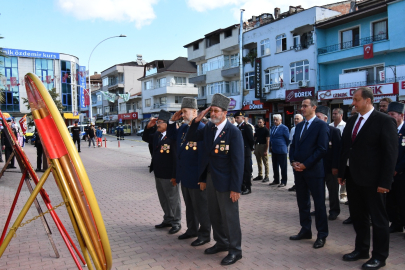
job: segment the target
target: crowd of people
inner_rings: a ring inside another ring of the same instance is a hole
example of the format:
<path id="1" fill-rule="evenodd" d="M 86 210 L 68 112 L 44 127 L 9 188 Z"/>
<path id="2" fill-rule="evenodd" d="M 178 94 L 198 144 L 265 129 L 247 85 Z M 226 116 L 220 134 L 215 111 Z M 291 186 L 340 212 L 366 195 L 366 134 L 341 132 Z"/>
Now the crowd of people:
<path id="1" fill-rule="evenodd" d="M 287 183 L 288 154 L 294 174 L 295 185 L 288 190 L 296 192 L 301 230 L 289 240 L 312 239 L 311 215 L 315 216 L 317 236 L 312 248 L 323 248 L 329 233 L 328 220 L 335 220 L 340 213 L 340 202 L 349 204 L 350 217 L 345 222 L 352 223 L 356 234 L 354 251 L 344 255 L 342 260 L 351 261 L 370 259 L 362 265 L 362 269 L 377 269 L 383 267 L 388 256 L 390 233 L 402 231 L 405 225 L 405 136 L 403 124 L 405 104 L 384 99 L 380 103 L 380 112 L 373 108 L 374 97 L 372 90 L 366 87 L 360 87 L 354 92 L 352 113 L 346 124 L 343 120 L 343 112 L 339 107 L 332 111 L 332 121 L 328 126 L 329 107 L 319 106 L 316 100 L 307 98 L 302 101 L 301 113 L 294 116 L 295 125 L 290 132 L 282 122 L 281 115 L 273 115 L 274 125 L 268 130 L 263 119 L 259 119 L 257 126 L 250 125 L 243 111 L 235 112 L 231 119 L 226 117 L 230 99 L 220 94 L 214 94 L 210 107 L 197 114 L 197 101 L 192 98 L 184 98 L 180 110 L 173 115 L 165 110 L 160 111 L 158 118 L 151 118 L 141 138 L 148 143 L 152 158 L 150 168 L 154 173 L 159 201 L 164 214 L 163 220 L 156 228 L 170 227 L 169 234 L 175 234 L 181 230 L 181 215 L 180 188 L 185 203 L 187 231 L 177 239 L 197 238 L 190 245 L 199 246 L 210 242 L 211 227 L 216 244 L 204 250 L 205 254 L 213 254 L 228 250 L 228 255 L 221 261 L 221 265 L 230 265 L 242 258 L 241 235 L 238 202 L 240 196 L 252 193 L 252 181 L 260 180 L 273 186 L 285 187 Z M 256 156 L 259 176 L 252 178 L 252 151 Z M 273 166 L 273 182 L 269 180 L 268 157 L 270 153 Z M 327 215 L 325 185 L 329 195 L 329 215 Z M 373 230 L 373 250 L 369 256 L 371 234 L 370 224 Z M 310 196 L 314 201 L 315 211 L 311 212 Z M 209 121 L 204 117 L 209 113 Z"/>

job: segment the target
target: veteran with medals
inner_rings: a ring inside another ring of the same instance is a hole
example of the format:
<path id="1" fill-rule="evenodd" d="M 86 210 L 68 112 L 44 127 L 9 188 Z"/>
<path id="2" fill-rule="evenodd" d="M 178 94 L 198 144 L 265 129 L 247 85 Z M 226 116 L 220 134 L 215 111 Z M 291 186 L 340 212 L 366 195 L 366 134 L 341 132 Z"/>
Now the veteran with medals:
<path id="1" fill-rule="evenodd" d="M 238 201 L 240 197 L 244 164 L 244 152 L 243 139 L 240 130 L 226 119 L 227 111 L 230 102 L 229 98 L 221 94 L 215 94 L 212 98 L 211 106 L 199 114 L 193 121 L 187 133 L 186 140 L 191 141 L 202 141 L 204 144 L 202 160 L 199 165 L 199 182 L 206 178 L 208 206 L 208 211 L 212 226 L 215 245 L 205 250 L 205 254 L 214 254 L 224 251 L 229 251 L 228 255 L 221 261 L 221 265 L 230 265 L 242 258 L 241 239 L 241 232 L 239 214 Z M 198 129 L 202 118 L 210 111 L 211 122 L 207 123 L 202 129 Z"/>
<path id="2" fill-rule="evenodd" d="M 152 117 L 147 126 L 142 137 L 142 140 L 152 145 L 152 161 L 150 167 L 150 172 L 154 171 L 156 187 L 160 203 L 164 214 L 162 223 L 154 226 L 157 228 L 171 227 L 169 234 L 177 233 L 181 228 L 181 204 L 180 200 L 179 187 L 176 182 L 176 170 L 175 147 L 175 142 L 169 138 L 166 133 L 168 120 L 171 118 L 171 113 L 164 110 L 161 110 L 157 119 Z"/>
<path id="3" fill-rule="evenodd" d="M 175 113 L 169 122 L 167 133 L 168 137 L 175 142 L 177 148 L 176 155 L 176 182 L 181 184 L 181 189 L 186 208 L 187 231 L 178 237 L 179 240 L 198 237 L 190 244 L 193 246 L 199 246 L 210 242 L 211 225 L 208 213 L 206 182 L 205 178 L 199 179 L 198 170 L 201 163 L 204 146 L 204 142 L 186 141 L 186 135 L 189 129 L 189 125 L 193 119 L 197 116 L 197 100 L 194 98 L 184 97 L 182 101 L 181 110 Z M 175 124 L 182 117 L 185 123 L 177 129 Z M 200 122 L 197 129 L 202 129 L 205 125 Z"/>

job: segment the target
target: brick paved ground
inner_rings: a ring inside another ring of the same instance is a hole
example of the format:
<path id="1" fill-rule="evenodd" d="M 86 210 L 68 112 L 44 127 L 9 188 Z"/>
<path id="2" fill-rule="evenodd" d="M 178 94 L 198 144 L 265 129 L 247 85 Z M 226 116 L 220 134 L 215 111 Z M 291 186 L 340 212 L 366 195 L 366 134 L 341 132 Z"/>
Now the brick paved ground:
<path id="1" fill-rule="evenodd" d="M 153 175 L 148 173 L 149 155 L 146 145 L 139 141 L 139 137 L 132 137 L 133 141 L 125 140 L 118 149 L 116 140 L 109 141 L 107 147 L 101 149 L 87 148 L 83 142 L 81 156 L 91 180 L 108 231 L 113 257 L 113 269 L 221 269 L 220 261 L 227 254 L 203 255 L 204 249 L 211 246 L 213 242 L 197 248 L 189 246 L 193 239 L 179 241 L 177 237 L 180 233 L 173 235 L 167 234 L 168 229 L 155 230 L 154 225 L 162 222 L 162 215 L 154 185 Z M 312 247 L 314 240 L 294 241 L 287 240 L 289 236 L 298 232 L 299 228 L 298 214 L 295 195 L 283 188 L 279 189 L 254 181 L 253 193 L 240 199 L 240 214 L 242 229 L 243 259 L 228 268 L 235 269 L 359 269 L 363 261 L 349 263 L 341 260 L 343 254 L 352 251 L 354 239 L 353 228 L 349 225 L 342 225 L 342 221 L 349 216 L 347 206 L 342 206 L 342 212 L 336 221 L 329 222 L 330 234 L 325 247 L 315 251 Z M 41 222 L 37 220 L 18 230 L 17 237 L 13 239 L 0 260 L 0 269 L 77 269 L 51 218 L 48 215 L 47 219 L 51 227 L 61 258 L 56 258 L 44 232 Z M 0 180 L 0 228 L 4 224 L 18 184 L 21 173 L 7 172 Z M 405 269 L 405 241 L 403 234 L 395 234 L 391 236 L 390 255 L 386 269 Z M 45 185 L 54 206 L 62 201 L 52 176 Z M 60 207 L 57 212 L 73 238 L 76 239 L 65 209 Z M 24 185 L 15 213 L 19 213 L 29 194 Z M 35 147 L 28 145 L 24 148 L 31 161 L 36 161 Z M 181 233 L 186 231 L 185 218 L 185 208 L 183 203 L 182 208 L 183 217 Z M 38 214 L 32 206 L 25 220 Z M 289 171 L 289 187 L 292 181 L 292 172 Z M 314 227 L 312 233 L 317 234 Z"/>

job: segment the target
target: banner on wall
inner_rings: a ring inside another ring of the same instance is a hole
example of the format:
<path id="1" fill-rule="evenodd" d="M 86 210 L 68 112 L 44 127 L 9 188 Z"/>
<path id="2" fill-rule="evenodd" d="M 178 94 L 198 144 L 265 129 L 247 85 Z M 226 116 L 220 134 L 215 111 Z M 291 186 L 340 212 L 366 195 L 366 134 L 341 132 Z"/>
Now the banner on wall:
<path id="1" fill-rule="evenodd" d="M 261 58 L 256 58 L 255 61 L 255 98 L 262 98 L 262 93 L 261 80 L 262 82 L 261 75 Z"/>
<path id="2" fill-rule="evenodd" d="M 27 124 L 26 115 L 24 115 L 19 121 L 19 122 L 21 129 L 21 130 L 25 136 L 27 129 Z"/>
<path id="3" fill-rule="evenodd" d="M 78 78 L 80 87 L 80 96 L 79 94 L 80 100 L 80 104 L 81 108 L 86 108 L 85 100 L 84 89 L 86 89 L 86 67 L 84 66 L 79 66 L 79 71 Z"/>

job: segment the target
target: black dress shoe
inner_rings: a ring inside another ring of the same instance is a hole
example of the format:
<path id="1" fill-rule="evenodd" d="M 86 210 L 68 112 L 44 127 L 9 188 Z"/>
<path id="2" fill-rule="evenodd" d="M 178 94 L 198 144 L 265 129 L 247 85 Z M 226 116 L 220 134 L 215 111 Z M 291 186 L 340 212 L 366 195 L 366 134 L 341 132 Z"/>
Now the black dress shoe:
<path id="1" fill-rule="evenodd" d="M 279 187 L 285 187 L 286 185 L 282 183 L 277 186 Z"/>
<path id="2" fill-rule="evenodd" d="M 227 247 L 218 247 L 216 244 L 210 248 L 208 248 L 203 252 L 206 254 L 215 254 L 219 252 L 228 251 L 229 251 L 229 248 Z"/>
<path id="3" fill-rule="evenodd" d="M 221 265 L 229 265 L 234 264 L 234 263 L 242 258 L 242 255 L 241 254 L 237 255 L 233 254 L 229 254 L 221 261 Z"/>
<path id="4" fill-rule="evenodd" d="M 275 182 L 274 181 L 271 183 L 269 183 L 269 186 L 278 185 L 281 183 Z"/>
<path id="5" fill-rule="evenodd" d="M 317 238 L 313 245 L 313 248 L 317 249 L 320 248 L 324 247 L 326 240 L 326 238 Z"/>
<path id="6" fill-rule="evenodd" d="M 343 224 L 347 225 L 348 224 L 352 224 L 353 222 L 350 216 L 348 217 L 350 218 L 348 218 L 342 222 Z"/>
<path id="7" fill-rule="evenodd" d="M 292 187 L 287 190 L 289 191 L 296 191 L 296 188 L 294 184 Z"/>
<path id="8" fill-rule="evenodd" d="M 257 176 L 257 177 L 252 180 L 255 181 L 263 180 L 263 177 L 261 176 Z"/>
<path id="9" fill-rule="evenodd" d="M 265 177 L 262 181 L 263 183 L 268 182 L 269 182 L 269 178 L 267 177 Z"/>
<path id="10" fill-rule="evenodd" d="M 401 227 L 395 227 L 391 225 L 389 228 L 389 231 L 390 233 L 403 232 L 403 227 L 399 226 Z"/>
<path id="11" fill-rule="evenodd" d="M 191 246 L 200 246 L 205 244 L 211 241 L 209 240 L 205 240 L 197 239 L 191 243 Z"/>
<path id="12" fill-rule="evenodd" d="M 311 212 L 310 213 L 311 216 L 315 216 L 315 211 L 313 211 Z"/>
<path id="13" fill-rule="evenodd" d="M 251 190 L 249 189 L 244 190 L 246 191 L 242 191 L 241 195 L 246 195 L 251 193 Z"/>
<path id="14" fill-rule="evenodd" d="M 172 226 L 172 227 L 169 231 L 168 233 L 170 234 L 174 234 L 178 232 L 179 230 L 180 232 L 181 226 L 179 225 L 176 225 Z"/>
<path id="15" fill-rule="evenodd" d="M 328 218 L 330 220 L 336 220 L 338 215 L 333 213 L 334 214 L 330 214 Z"/>
<path id="16" fill-rule="evenodd" d="M 197 235 L 193 235 L 189 234 L 187 232 L 183 234 L 178 237 L 179 240 L 182 240 L 192 238 L 197 237 Z"/>
<path id="17" fill-rule="evenodd" d="M 155 225 L 155 228 L 160 228 L 171 227 L 173 226 L 169 223 L 166 223 L 162 222 L 161 224 Z"/>
<path id="18" fill-rule="evenodd" d="M 369 259 L 369 254 L 367 253 L 362 253 L 359 251 L 354 250 L 353 252 L 343 255 L 343 260 L 346 261 L 356 261 L 360 259 Z"/>
<path id="19" fill-rule="evenodd" d="M 386 265 L 385 261 L 382 261 L 372 258 L 362 265 L 362 269 L 378 269 L 385 266 Z"/>
<path id="20" fill-rule="evenodd" d="M 312 239 L 312 234 L 311 232 L 307 233 L 300 233 L 302 232 L 298 233 L 297 235 L 290 236 L 290 238 L 288 239 L 293 240 L 297 240 L 308 239 Z"/>
<path id="21" fill-rule="evenodd" d="M 42 172 L 42 170 L 37 168 L 36 170 L 35 168 L 35 172 Z"/>

